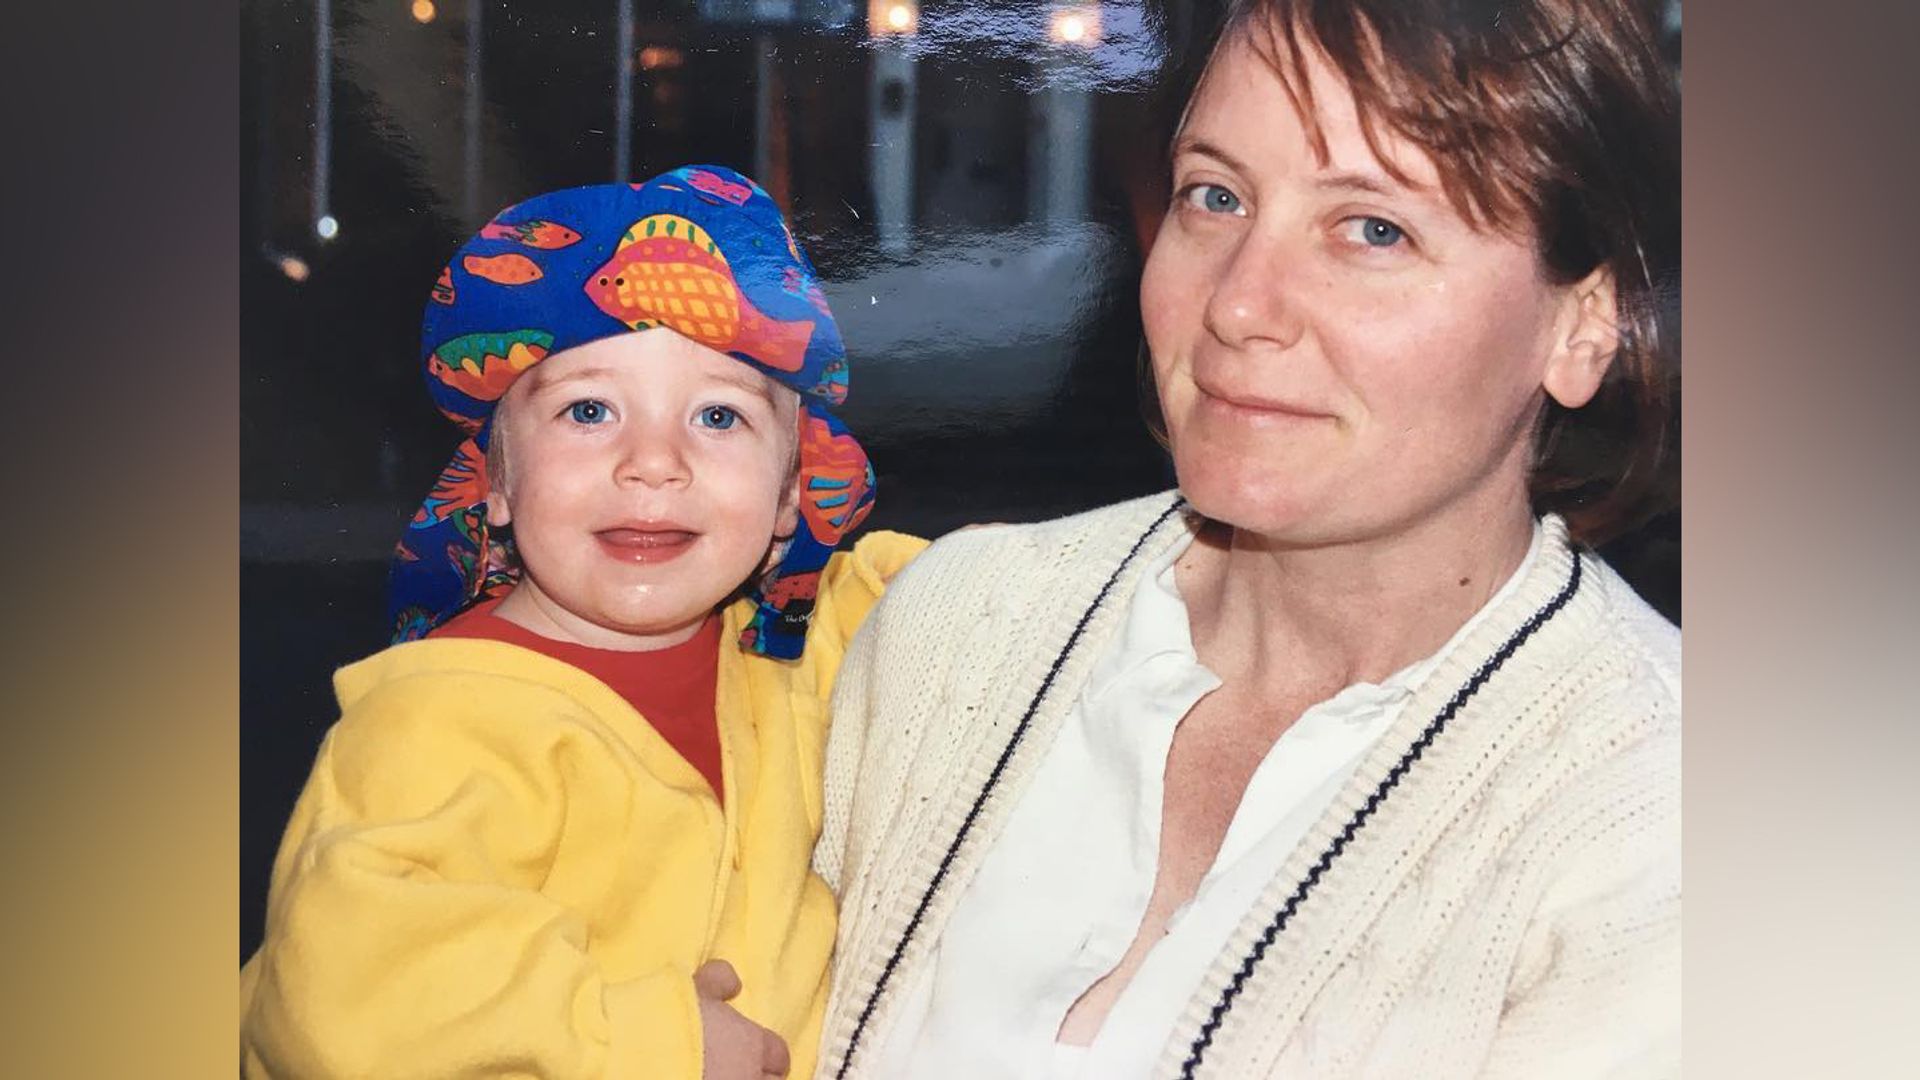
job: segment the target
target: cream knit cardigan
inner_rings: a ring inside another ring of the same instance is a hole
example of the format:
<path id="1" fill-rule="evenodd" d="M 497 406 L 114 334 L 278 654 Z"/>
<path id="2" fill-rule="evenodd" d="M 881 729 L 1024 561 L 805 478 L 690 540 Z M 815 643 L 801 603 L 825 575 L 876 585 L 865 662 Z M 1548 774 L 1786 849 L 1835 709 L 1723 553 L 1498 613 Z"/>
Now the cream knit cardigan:
<path id="1" fill-rule="evenodd" d="M 1520 586 L 1427 678 L 1249 912 L 1189 1003 L 1155 1070 L 1163 1077 L 1553 1078 L 1678 1076 L 1679 1068 L 1680 635 L 1598 559 L 1570 548 L 1563 523 L 1549 517 L 1542 551 Z M 897 578 L 852 645 L 835 694 L 818 869 L 841 898 L 842 912 L 818 1077 L 868 1077 L 905 986 L 922 975 L 948 918 L 1122 617 L 1141 570 L 1179 537 L 1184 509 L 1170 493 L 1037 525 L 977 528 L 942 539 Z"/>

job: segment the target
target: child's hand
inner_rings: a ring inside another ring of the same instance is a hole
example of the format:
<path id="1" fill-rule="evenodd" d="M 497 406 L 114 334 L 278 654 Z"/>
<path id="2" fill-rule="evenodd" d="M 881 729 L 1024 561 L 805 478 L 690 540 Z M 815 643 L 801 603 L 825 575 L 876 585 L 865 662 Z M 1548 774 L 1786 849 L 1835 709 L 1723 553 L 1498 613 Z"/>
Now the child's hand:
<path id="1" fill-rule="evenodd" d="M 722 960 L 712 960 L 701 966 L 693 976 L 699 1001 L 704 1045 L 703 1080 L 756 1080 L 785 1077 L 790 1067 L 789 1050 L 781 1037 L 747 1018 L 726 1002 L 741 990 L 741 982 L 730 964 Z"/>

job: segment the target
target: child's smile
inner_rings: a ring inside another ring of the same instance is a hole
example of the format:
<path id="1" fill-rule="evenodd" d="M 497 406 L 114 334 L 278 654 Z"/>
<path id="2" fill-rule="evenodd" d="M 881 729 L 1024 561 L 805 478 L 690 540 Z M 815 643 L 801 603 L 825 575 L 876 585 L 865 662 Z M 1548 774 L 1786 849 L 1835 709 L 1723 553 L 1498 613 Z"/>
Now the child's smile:
<path id="1" fill-rule="evenodd" d="M 604 528 L 594 534 L 610 556 L 621 561 L 645 564 L 655 564 L 667 562 L 686 552 L 699 537 L 698 533 L 667 521 L 650 521 Z"/>

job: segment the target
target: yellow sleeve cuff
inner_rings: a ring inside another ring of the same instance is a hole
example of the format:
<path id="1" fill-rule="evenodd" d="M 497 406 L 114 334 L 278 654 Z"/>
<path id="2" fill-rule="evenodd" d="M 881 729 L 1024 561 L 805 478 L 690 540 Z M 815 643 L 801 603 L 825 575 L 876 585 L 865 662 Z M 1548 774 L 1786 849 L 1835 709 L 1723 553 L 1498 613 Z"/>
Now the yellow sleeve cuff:
<path id="1" fill-rule="evenodd" d="M 650 975 L 607 985 L 602 992 L 609 1029 L 609 1051 L 605 1074 L 608 1080 L 699 1080 L 703 1066 L 703 1036 L 698 1001 L 691 976 L 681 971 L 663 971 Z"/>

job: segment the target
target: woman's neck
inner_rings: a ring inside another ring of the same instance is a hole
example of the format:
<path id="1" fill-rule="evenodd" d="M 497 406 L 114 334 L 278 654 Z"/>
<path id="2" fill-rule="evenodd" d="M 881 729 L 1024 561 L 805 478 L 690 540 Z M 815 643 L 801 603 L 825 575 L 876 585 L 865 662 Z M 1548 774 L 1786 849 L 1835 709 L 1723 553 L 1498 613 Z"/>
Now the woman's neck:
<path id="1" fill-rule="evenodd" d="M 1330 544 L 1291 545 L 1224 525 L 1209 524 L 1180 562 L 1177 574 L 1189 610 L 1197 655 L 1224 680 L 1286 698 L 1327 694 L 1357 682 L 1377 682 L 1438 650 L 1512 575 L 1530 548 L 1534 523 L 1524 501 L 1493 513 L 1448 515 L 1385 535 Z"/>

